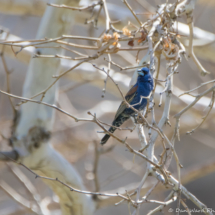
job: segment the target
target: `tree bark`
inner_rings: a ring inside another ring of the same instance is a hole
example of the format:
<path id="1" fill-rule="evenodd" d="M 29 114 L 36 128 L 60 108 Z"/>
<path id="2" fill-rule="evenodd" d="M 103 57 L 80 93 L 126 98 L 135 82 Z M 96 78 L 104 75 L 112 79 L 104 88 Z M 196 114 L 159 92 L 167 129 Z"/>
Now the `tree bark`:
<path id="1" fill-rule="evenodd" d="M 29 102 L 22 105 L 15 122 L 12 140 L 13 147 L 17 152 L 19 156 L 19 160 L 25 165 L 36 172 L 41 175 L 58 179 L 78 189 L 84 190 L 85 189 L 82 181 L 78 173 L 68 161 L 56 151 L 52 148 L 50 138 L 53 126 L 55 110 L 52 108 L 37 104 L 34 104 Z M 23 97 L 29 98 L 39 93 L 48 87 L 54 80 L 53 75 L 56 75 L 60 69 L 60 59 L 37 59 L 31 58 L 28 69 L 23 89 Z M 74 20 L 75 12 L 68 10 L 50 7 L 47 7 L 39 27 L 36 39 L 45 38 L 54 38 L 69 33 Z M 72 192 L 64 186 L 54 181 L 45 181 L 59 197 L 63 215 L 71 214 L 76 215 L 93 214 L 94 208 L 94 204 L 92 200 L 89 196 Z M 46 93 L 43 101 L 51 104 L 55 104 L 58 90 L 58 84 L 54 84 Z M 38 49 L 35 51 L 43 54 L 63 54 L 63 50 L 59 53 L 60 49 L 46 49 Z M 52 3 L 78 6 L 79 0 L 74 1 L 66 0 L 56 0 Z M 34 99 L 41 100 L 41 94 Z"/>

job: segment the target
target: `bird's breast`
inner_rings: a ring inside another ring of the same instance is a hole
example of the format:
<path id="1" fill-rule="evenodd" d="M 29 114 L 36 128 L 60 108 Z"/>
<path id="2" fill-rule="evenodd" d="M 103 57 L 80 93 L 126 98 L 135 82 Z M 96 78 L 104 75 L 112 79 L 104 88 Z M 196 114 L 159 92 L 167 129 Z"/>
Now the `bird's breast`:
<path id="1" fill-rule="evenodd" d="M 142 85 L 138 87 L 138 94 L 141 96 L 149 96 L 153 88 L 153 83 L 149 82 L 144 82 L 144 84 L 142 84 Z"/>

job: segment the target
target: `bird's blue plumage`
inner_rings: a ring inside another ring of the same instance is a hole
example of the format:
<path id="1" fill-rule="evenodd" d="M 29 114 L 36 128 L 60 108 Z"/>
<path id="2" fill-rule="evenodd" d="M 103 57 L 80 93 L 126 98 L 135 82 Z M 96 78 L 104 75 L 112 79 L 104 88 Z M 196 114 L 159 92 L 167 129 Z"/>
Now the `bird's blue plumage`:
<path id="1" fill-rule="evenodd" d="M 153 78 L 149 71 L 149 69 L 145 67 L 144 67 L 140 70 L 138 70 L 138 77 L 137 82 L 128 92 L 125 97 L 126 101 L 136 109 L 141 112 L 147 105 L 147 99 L 141 97 L 148 97 L 153 89 Z M 109 132 L 113 133 L 116 129 L 115 126 L 116 127 L 120 127 L 123 123 L 131 117 L 134 117 L 136 112 L 132 109 L 131 108 L 127 108 L 126 104 L 123 100 L 117 111 L 115 117 L 114 122 L 113 120 L 112 124 L 114 127 L 110 127 Z M 107 134 L 101 139 L 101 144 L 105 144 L 111 135 Z"/>

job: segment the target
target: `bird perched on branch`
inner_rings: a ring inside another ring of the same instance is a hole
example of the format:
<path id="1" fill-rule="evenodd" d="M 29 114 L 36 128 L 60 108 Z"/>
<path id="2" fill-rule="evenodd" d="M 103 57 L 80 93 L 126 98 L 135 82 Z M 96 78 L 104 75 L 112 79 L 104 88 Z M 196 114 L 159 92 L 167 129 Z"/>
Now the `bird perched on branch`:
<path id="1" fill-rule="evenodd" d="M 138 70 L 138 77 L 137 82 L 128 92 L 125 97 L 126 100 L 132 107 L 139 111 L 142 111 L 147 105 L 147 99 L 153 89 L 153 78 L 149 71 L 149 69 L 145 67 L 141 68 L 143 69 Z M 136 112 L 131 108 L 128 108 L 125 102 L 125 101 L 122 101 L 117 111 L 113 123 L 112 121 L 112 126 L 115 126 L 109 128 L 109 132 L 113 133 L 117 128 L 118 127 L 119 127 L 127 120 L 131 117 L 135 117 Z M 110 137 L 110 135 L 109 134 L 105 134 L 100 143 L 102 144 L 102 145 L 106 143 Z"/>

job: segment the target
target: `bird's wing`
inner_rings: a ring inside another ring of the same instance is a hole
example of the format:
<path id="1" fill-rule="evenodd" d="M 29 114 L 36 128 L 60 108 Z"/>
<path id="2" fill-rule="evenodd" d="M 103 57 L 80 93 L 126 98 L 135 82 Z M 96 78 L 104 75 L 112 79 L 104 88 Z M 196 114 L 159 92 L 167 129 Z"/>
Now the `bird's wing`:
<path id="1" fill-rule="evenodd" d="M 126 101 L 130 104 L 134 97 L 137 91 L 138 85 L 139 84 L 135 84 L 127 93 L 125 97 Z M 126 108 L 127 107 L 125 102 L 123 101 L 122 101 L 116 113 L 115 118 L 116 119 Z"/>

